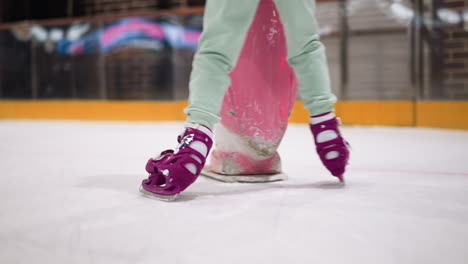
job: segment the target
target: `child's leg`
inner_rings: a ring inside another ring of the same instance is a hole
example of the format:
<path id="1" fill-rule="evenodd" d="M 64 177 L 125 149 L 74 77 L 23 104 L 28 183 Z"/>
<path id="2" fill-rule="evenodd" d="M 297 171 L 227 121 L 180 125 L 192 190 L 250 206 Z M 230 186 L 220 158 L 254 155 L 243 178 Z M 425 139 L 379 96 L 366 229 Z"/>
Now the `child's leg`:
<path id="1" fill-rule="evenodd" d="M 249 27 L 255 15 L 259 0 L 208 0 L 206 7 L 203 32 L 201 37 L 199 49 L 195 55 L 190 83 L 190 105 L 185 111 L 188 116 L 184 132 L 178 136 L 178 147 L 174 150 L 165 150 L 157 157 L 148 161 L 146 169 L 149 174 L 148 179 L 143 180 L 140 190 L 143 194 L 165 200 L 172 200 L 194 182 L 200 174 L 213 143 L 212 139 L 213 135 L 211 130 L 215 123 L 220 120 L 220 111 L 223 98 L 230 84 L 229 74 L 235 66 L 237 60 Z"/>
<path id="2" fill-rule="evenodd" d="M 199 47 L 194 59 L 189 88 L 190 89 L 189 102 L 189 107 L 184 110 L 188 117 L 186 121 L 204 125 L 210 128 L 220 120 L 220 111 L 224 95 L 230 84 L 230 78 L 228 75 L 233 69 L 236 64 L 238 58 L 250 25 L 255 15 L 259 0 L 208 0 L 206 6 L 204 21 L 204 29 L 200 40 Z"/>
<path id="3" fill-rule="evenodd" d="M 336 101 L 336 97 L 331 92 L 329 74 L 324 47 L 319 38 L 318 25 L 315 18 L 315 0 L 296 0 L 292 1 L 280 0 L 275 0 L 284 28 L 286 35 L 288 50 L 288 61 L 295 71 L 298 82 L 298 92 L 305 105 L 305 108 L 309 110 L 311 116 L 313 116 L 333 111 L 333 105 Z"/>
<path id="4" fill-rule="evenodd" d="M 291 1 L 279 0 L 275 0 L 284 28 L 286 34 L 288 49 L 288 61 L 295 71 L 298 82 L 298 91 L 306 107 L 309 111 L 311 118 L 311 123 L 310 128 L 314 137 L 316 145 L 316 149 L 323 163 L 331 173 L 342 181 L 349 156 L 348 144 L 343 138 L 339 130 L 339 121 L 333 113 L 333 105 L 336 101 L 336 97 L 331 93 L 329 75 L 324 46 L 319 40 L 318 27 L 315 17 L 315 0 L 297 0 Z"/>

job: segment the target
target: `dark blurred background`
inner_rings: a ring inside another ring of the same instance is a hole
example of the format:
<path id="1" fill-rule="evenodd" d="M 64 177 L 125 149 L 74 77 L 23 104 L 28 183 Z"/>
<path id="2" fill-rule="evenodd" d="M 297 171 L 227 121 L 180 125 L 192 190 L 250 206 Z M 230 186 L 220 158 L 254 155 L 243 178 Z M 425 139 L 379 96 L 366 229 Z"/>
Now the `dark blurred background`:
<path id="1" fill-rule="evenodd" d="M 0 99 L 88 99 L 173 100 L 186 99 L 188 92 L 187 84 L 193 55 L 196 49 L 192 42 L 202 29 L 204 0 L 48 0 L 43 1 L 21 0 L 1 0 L 0 5 Z M 464 0 L 351 0 L 347 1 L 319 0 L 317 4 L 317 16 L 321 29 L 322 40 L 326 44 L 334 92 L 343 100 L 468 100 L 468 2 Z M 184 36 L 185 41 L 179 42 L 178 36 Z"/>
<path id="2" fill-rule="evenodd" d="M 161 10 L 175 8 L 201 6 L 205 5 L 205 0 L 43 0 L 39 1 L 27 0 L 2 0 L 0 3 L 0 22 L 11 22 L 15 21 L 69 17 L 88 16 L 104 14 L 112 14 L 136 11 Z"/>

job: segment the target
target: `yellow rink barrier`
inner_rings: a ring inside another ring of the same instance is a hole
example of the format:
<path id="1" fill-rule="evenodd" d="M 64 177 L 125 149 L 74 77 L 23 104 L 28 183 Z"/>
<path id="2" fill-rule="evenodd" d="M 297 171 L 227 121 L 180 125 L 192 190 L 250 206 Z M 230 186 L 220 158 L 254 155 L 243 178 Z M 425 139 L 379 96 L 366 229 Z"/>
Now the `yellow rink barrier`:
<path id="1" fill-rule="evenodd" d="M 357 125 L 377 125 L 400 126 L 413 126 L 414 124 L 413 112 L 414 104 L 410 101 L 340 101 L 335 106 L 336 113 L 341 119 L 344 124 Z M 290 120 L 291 122 L 300 123 L 305 123 L 309 120 L 307 111 L 303 107 L 302 102 L 296 102 Z"/>
<path id="2" fill-rule="evenodd" d="M 63 100 L 45 101 L 41 100 L 37 101 L 9 101 L 0 101 L 0 118 L 5 119 L 31 119 L 86 120 L 92 120 L 101 121 L 105 120 L 132 121 L 165 121 L 184 120 L 185 116 L 182 110 L 186 107 L 187 101 L 80 101 L 71 101 Z"/>
<path id="3" fill-rule="evenodd" d="M 425 101 L 417 103 L 416 116 L 416 120 L 417 126 L 422 127 L 434 127 L 445 128 L 464 129 L 468 129 L 468 101 Z"/>
<path id="4" fill-rule="evenodd" d="M 184 109 L 187 105 L 187 101 L 127 101 L 49 100 L 0 100 L 0 119 L 81 120 L 89 120 L 102 121 L 106 120 L 117 121 L 181 121 L 185 119 Z M 418 102 L 408 101 L 339 101 L 335 106 L 337 114 L 342 120 L 344 124 L 351 125 L 413 126 L 422 127 L 433 127 L 457 129 L 468 129 L 468 101 L 422 101 Z M 308 113 L 303 107 L 302 102 L 296 102 L 289 122 L 296 123 L 308 123 Z"/>

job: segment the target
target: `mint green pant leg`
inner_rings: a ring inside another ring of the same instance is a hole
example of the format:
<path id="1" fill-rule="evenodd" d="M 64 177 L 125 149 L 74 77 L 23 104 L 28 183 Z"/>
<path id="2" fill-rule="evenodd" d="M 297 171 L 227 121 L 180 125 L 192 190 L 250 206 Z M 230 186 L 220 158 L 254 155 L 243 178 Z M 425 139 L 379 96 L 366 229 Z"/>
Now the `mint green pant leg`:
<path id="1" fill-rule="evenodd" d="M 187 121 L 207 126 L 211 129 L 215 123 L 220 122 L 220 111 L 224 96 L 231 82 L 228 74 L 232 71 L 235 66 L 243 45 L 249 28 L 253 20 L 258 6 L 259 0 L 207 0 L 204 18 L 204 27 L 199 44 L 199 48 L 194 58 L 192 71 L 189 86 L 189 105 L 184 111 L 188 115 Z"/>
<path id="2" fill-rule="evenodd" d="M 288 52 L 288 61 L 295 71 L 298 82 L 298 91 L 300 96 L 304 103 L 305 108 L 309 110 L 310 115 L 316 115 L 333 111 L 333 105 L 336 101 L 336 97 L 332 94 L 330 84 L 329 72 L 326 58 L 325 49 L 319 38 L 319 30 L 317 22 L 315 18 L 315 0 L 275 0 L 284 28 L 287 40 Z"/>

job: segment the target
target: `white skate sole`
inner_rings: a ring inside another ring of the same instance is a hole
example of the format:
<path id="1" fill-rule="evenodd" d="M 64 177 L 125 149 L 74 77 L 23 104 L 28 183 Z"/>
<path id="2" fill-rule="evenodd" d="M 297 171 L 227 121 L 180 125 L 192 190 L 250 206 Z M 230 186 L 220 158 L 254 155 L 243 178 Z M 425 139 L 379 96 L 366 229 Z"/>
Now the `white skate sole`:
<path id="1" fill-rule="evenodd" d="M 220 174 L 213 172 L 208 168 L 202 170 L 201 175 L 210 178 L 220 181 L 228 183 L 237 183 L 235 182 L 244 183 L 258 183 L 273 182 L 278 181 L 287 180 L 288 178 L 287 174 L 283 173 L 271 174 L 262 174 L 240 175 L 226 175 Z"/>
<path id="2" fill-rule="evenodd" d="M 146 190 L 141 186 L 140 187 L 139 191 L 145 196 L 149 198 L 150 198 L 163 201 L 169 202 L 173 201 L 177 198 L 178 194 L 172 195 L 160 195 L 150 192 Z"/>

